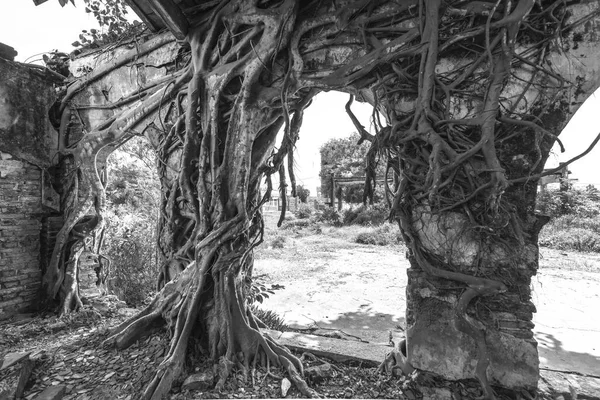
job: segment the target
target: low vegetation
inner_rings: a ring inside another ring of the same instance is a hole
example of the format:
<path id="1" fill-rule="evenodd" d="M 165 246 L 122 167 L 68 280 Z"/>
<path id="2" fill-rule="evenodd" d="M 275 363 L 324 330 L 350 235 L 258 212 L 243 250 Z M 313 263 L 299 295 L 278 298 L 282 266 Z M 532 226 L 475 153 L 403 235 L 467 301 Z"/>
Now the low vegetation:
<path id="1" fill-rule="evenodd" d="M 538 196 L 537 209 L 543 214 L 550 216 L 551 220 L 540 232 L 539 245 L 562 250 L 574 250 L 584 252 L 600 252 L 600 191 L 591 185 L 583 190 L 568 187 L 554 191 L 545 191 Z"/>

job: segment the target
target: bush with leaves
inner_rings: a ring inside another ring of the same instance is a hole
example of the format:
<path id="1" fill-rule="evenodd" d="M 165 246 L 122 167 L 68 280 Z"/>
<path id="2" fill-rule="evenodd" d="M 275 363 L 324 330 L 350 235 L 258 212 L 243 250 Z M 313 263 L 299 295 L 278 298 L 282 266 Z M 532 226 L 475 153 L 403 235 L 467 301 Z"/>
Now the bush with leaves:
<path id="1" fill-rule="evenodd" d="M 155 255 L 155 246 L 156 240 L 155 233 L 156 215 L 136 212 L 129 205 L 121 205 L 112 207 L 106 212 L 107 232 L 104 243 L 104 254 L 111 259 L 111 269 L 108 280 L 109 291 L 131 306 L 139 306 L 148 296 L 152 294 L 156 286 L 156 278 L 158 271 Z"/>
<path id="2" fill-rule="evenodd" d="M 386 203 L 383 202 L 367 206 L 363 205 L 356 207 L 352 207 L 343 211 L 342 221 L 344 225 L 361 225 L 365 226 L 372 225 L 381 225 L 389 218 L 390 210 Z"/>
<path id="3" fill-rule="evenodd" d="M 133 306 L 139 306 L 155 288 L 158 271 L 157 261 L 155 257 L 157 210 L 160 193 L 159 182 L 154 168 L 153 153 L 148 142 L 140 138 L 132 140 L 113 153 L 109 159 L 109 181 L 106 189 L 108 205 L 105 217 L 107 222 L 103 253 L 111 259 L 111 269 L 108 279 L 109 290 L 122 300 Z"/>
<path id="4" fill-rule="evenodd" d="M 537 210 L 541 213 L 555 218 L 566 215 L 576 215 L 582 217 L 594 217 L 600 215 L 600 194 L 597 188 L 592 185 L 588 185 L 584 190 L 576 189 L 570 185 L 564 190 L 547 190 L 538 194 L 536 205 Z"/>
<path id="5" fill-rule="evenodd" d="M 310 205 L 302 203 L 297 207 L 297 208 L 294 214 L 298 219 L 306 219 L 310 218 L 313 213 L 313 209 Z"/>
<path id="6" fill-rule="evenodd" d="M 297 185 L 296 188 L 296 193 L 301 203 L 307 203 L 308 199 L 310 195 L 310 190 L 305 188 L 301 185 Z"/>
<path id="7" fill-rule="evenodd" d="M 537 200 L 537 207 L 538 211 L 551 217 L 551 221 L 540 232 L 539 245 L 564 250 L 573 250 L 587 252 L 600 252 L 600 193 L 594 186 L 590 185 L 584 190 L 579 190 L 568 186 L 566 190 L 554 191 L 546 191 L 539 194 Z"/>
<path id="8" fill-rule="evenodd" d="M 276 290 L 284 289 L 285 286 L 277 284 L 272 284 L 268 286 L 259 280 L 252 281 L 250 292 L 247 300 L 253 315 L 266 325 L 270 329 L 282 331 L 288 330 L 288 326 L 284 322 L 283 318 L 271 310 L 263 309 L 258 306 L 271 295 L 275 293 Z"/>
<path id="9" fill-rule="evenodd" d="M 355 239 L 356 243 L 382 246 L 395 245 L 403 242 L 401 233 L 397 226 L 390 223 L 386 223 L 382 225 L 365 232 L 361 232 Z"/>
<path id="10" fill-rule="evenodd" d="M 342 221 L 341 216 L 338 212 L 334 207 L 327 207 L 317 213 L 316 220 L 319 222 L 321 222 L 335 226 L 342 226 Z"/>

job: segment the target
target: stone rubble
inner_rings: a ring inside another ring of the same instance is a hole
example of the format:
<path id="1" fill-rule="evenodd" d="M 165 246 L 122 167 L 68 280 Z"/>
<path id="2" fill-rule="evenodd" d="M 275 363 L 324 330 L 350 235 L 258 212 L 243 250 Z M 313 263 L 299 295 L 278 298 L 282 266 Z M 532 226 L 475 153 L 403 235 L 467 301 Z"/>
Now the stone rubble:
<path id="1" fill-rule="evenodd" d="M 45 351 L 40 353 L 33 369 L 24 398 L 28 400 L 63 400 L 75 399 L 79 400 L 102 399 L 124 399 L 131 400 L 141 393 L 153 375 L 168 349 L 168 340 L 164 335 L 156 334 L 138 342 L 127 349 L 120 351 L 110 348 L 104 348 L 100 346 L 103 335 L 98 335 L 98 329 L 87 332 L 85 328 L 80 328 L 71 335 L 72 343 L 57 348 L 55 352 Z M 13 354 L 8 358 L 17 358 Z M 29 360 L 28 356 L 20 360 Z M 11 360 L 11 367 L 16 363 Z"/>

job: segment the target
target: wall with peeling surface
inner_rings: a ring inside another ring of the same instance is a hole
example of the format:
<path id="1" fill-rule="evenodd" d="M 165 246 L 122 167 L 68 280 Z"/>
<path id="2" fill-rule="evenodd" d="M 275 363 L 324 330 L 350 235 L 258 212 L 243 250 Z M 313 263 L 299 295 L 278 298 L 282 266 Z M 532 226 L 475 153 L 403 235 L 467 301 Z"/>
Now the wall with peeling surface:
<path id="1" fill-rule="evenodd" d="M 52 164 L 57 147 L 57 133 L 49 122 L 48 113 L 56 98 L 55 87 L 52 79 L 48 79 L 42 72 L 22 64 L 0 59 L 0 146 L 0 321 L 14 313 L 35 309 L 37 305 L 42 273 L 40 256 L 42 227 L 46 217 L 56 212 L 52 206 L 58 206 L 58 196 L 44 178 L 49 176 L 44 170 Z"/>

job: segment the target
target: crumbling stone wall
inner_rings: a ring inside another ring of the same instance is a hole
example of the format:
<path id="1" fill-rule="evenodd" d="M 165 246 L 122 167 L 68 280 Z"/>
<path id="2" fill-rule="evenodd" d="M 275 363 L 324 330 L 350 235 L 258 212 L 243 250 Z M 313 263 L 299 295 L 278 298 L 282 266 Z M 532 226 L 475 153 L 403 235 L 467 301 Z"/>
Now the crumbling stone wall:
<path id="1" fill-rule="evenodd" d="M 15 312 L 22 311 L 35 307 L 41 280 L 40 257 L 40 239 L 41 219 L 44 215 L 41 198 L 41 169 L 25 161 L 20 160 L 8 153 L 0 152 L 0 318 Z"/>
<path id="2" fill-rule="evenodd" d="M 48 77 L 44 71 L 0 57 L 0 142 L 0 320 L 14 313 L 36 308 L 42 276 L 40 246 L 42 222 L 45 217 L 58 213 L 59 196 L 52 188 L 47 170 L 56 160 L 55 156 L 59 135 L 49 123 L 49 111 L 56 98 L 56 77 Z"/>

